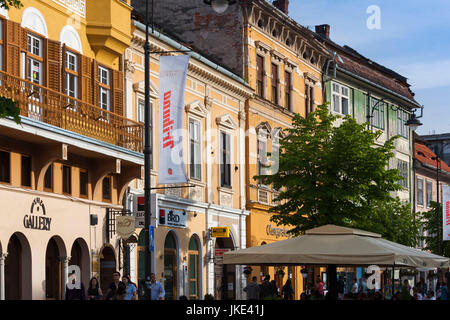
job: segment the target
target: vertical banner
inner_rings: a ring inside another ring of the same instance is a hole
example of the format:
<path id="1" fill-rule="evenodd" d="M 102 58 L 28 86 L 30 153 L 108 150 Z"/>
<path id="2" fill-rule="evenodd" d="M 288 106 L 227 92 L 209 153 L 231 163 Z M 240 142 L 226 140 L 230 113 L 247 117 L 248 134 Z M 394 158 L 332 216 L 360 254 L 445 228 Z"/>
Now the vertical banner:
<path id="1" fill-rule="evenodd" d="M 163 184 L 187 183 L 186 169 L 184 161 L 183 143 L 184 113 L 184 95 L 188 64 L 190 56 L 186 55 L 178 56 L 160 56 L 159 100 L 158 123 L 158 149 L 159 153 L 158 160 L 158 183 Z"/>
<path id="2" fill-rule="evenodd" d="M 442 187 L 443 193 L 443 241 L 450 241 L 450 186 L 444 186 Z"/>

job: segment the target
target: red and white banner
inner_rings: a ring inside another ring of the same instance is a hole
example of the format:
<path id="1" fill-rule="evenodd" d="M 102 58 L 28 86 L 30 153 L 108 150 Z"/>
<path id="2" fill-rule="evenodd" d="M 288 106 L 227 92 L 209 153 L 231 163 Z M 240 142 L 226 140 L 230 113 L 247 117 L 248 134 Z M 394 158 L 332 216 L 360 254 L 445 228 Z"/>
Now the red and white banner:
<path id="1" fill-rule="evenodd" d="M 187 70 L 190 56 L 186 55 L 178 56 L 160 56 L 160 63 L 159 93 L 158 140 L 159 149 L 158 164 L 158 183 L 163 184 L 187 183 L 186 169 L 184 161 L 183 143 L 184 105 L 184 96 Z"/>
<path id="2" fill-rule="evenodd" d="M 443 186 L 443 237 L 443 241 L 450 241 L 450 186 Z"/>

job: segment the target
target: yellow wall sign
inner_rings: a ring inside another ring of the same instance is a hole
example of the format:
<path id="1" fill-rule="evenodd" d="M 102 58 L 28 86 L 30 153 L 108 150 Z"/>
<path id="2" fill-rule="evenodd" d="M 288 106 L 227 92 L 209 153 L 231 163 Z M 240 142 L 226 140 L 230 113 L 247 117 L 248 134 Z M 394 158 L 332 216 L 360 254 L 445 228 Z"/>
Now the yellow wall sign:
<path id="1" fill-rule="evenodd" d="M 212 227 L 211 230 L 211 235 L 212 237 L 221 238 L 226 238 L 230 237 L 229 228 L 230 227 Z"/>

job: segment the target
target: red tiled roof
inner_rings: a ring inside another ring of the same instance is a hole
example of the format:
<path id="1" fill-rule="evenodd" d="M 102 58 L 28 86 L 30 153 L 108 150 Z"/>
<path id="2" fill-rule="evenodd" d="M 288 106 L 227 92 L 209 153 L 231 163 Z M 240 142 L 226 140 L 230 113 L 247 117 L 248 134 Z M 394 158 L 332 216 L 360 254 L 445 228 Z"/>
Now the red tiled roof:
<path id="1" fill-rule="evenodd" d="M 431 159 L 432 157 L 436 157 L 436 156 L 429 148 L 422 144 L 416 142 L 415 145 L 415 158 L 420 162 L 423 164 L 426 163 L 431 166 L 436 167 L 436 160 Z M 445 163 L 440 160 L 439 159 L 440 163 L 441 169 L 450 173 L 450 167 Z"/>

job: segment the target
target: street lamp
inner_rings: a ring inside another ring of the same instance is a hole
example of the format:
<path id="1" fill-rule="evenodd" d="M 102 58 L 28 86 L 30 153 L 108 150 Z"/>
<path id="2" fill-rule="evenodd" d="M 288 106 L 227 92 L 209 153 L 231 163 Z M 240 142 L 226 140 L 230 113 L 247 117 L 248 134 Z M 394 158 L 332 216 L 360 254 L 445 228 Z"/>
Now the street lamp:
<path id="1" fill-rule="evenodd" d="M 211 6 L 213 9 L 215 11 L 220 14 L 225 12 L 228 9 L 229 5 L 235 4 L 236 2 L 236 0 L 204 0 L 204 3 Z"/>
<path id="2" fill-rule="evenodd" d="M 407 125 L 413 131 L 417 131 L 415 130 L 419 129 L 417 128 L 423 124 L 417 119 L 420 117 L 416 117 L 415 113 L 413 113 L 410 118 L 406 123 L 406 127 Z"/>

